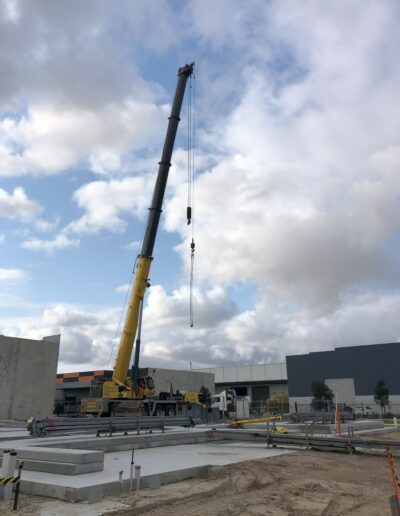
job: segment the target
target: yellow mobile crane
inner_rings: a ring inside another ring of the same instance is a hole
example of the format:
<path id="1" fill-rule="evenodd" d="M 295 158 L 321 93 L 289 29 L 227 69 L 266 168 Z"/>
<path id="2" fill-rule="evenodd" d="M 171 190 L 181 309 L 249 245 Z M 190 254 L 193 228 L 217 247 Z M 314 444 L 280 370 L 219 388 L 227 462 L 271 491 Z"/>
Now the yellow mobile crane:
<path id="1" fill-rule="evenodd" d="M 127 400 L 145 400 L 140 406 L 144 413 L 160 413 L 163 402 L 167 402 L 166 395 L 164 400 L 154 400 L 155 391 L 153 380 L 150 376 L 139 378 L 139 364 L 141 325 L 143 308 L 143 302 L 146 289 L 149 285 L 149 272 L 153 258 L 152 254 L 162 209 L 162 205 L 171 162 L 171 158 L 179 122 L 181 109 L 187 82 L 193 73 L 195 63 L 191 63 L 179 68 L 177 86 L 170 116 L 161 159 L 159 167 L 141 249 L 137 259 L 133 284 L 112 378 L 103 382 L 98 387 L 97 392 L 100 396 L 81 400 L 81 413 L 110 414 L 126 399 L 125 407 L 138 405 Z M 134 341 L 136 335 L 135 355 L 131 378 L 127 376 L 132 353 Z M 167 413 L 172 414 L 174 408 L 170 399 Z"/>

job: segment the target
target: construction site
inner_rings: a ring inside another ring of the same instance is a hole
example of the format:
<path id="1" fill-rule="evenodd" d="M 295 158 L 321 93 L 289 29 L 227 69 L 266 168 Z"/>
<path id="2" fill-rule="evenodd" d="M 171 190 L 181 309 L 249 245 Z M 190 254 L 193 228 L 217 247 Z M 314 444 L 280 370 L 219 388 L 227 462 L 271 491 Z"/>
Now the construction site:
<path id="1" fill-rule="evenodd" d="M 399 514 L 399 483 L 394 464 L 400 451 L 400 435 L 397 418 L 397 398 L 400 394 L 397 370 L 399 344 L 393 343 L 338 349 L 329 352 L 285 357 L 287 362 L 246 365 L 237 367 L 179 370 L 140 367 L 143 307 L 163 201 L 186 86 L 194 72 L 194 62 L 180 68 L 158 172 L 140 251 L 135 264 L 134 277 L 114 368 L 109 370 L 56 373 L 61 335 L 47 336 L 40 340 L 0 336 L 0 454 L 1 460 L 0 513 L 8 516 L 17 512 L 28 515 L 165 515 L 181 513 L 185 515 L 315 515 L 357 514 L 370 515 Z M 384 375 L 390 388 L 391 405 L 386 391 L 379 397 L 374 390 L 375 382 Z M 192 211 L 187 206 L 187 223 L 191 223 Z M 357 365 L 361 359 L 364 365 L 361 370 Z M 196 247 L 192 239 L 192 257 Z"/>

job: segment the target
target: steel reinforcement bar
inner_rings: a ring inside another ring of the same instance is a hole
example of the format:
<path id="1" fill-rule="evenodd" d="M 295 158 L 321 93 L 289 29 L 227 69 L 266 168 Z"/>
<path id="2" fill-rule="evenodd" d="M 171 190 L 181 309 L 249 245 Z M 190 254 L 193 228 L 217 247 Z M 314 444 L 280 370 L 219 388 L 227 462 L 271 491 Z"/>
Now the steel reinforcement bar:
<path id="1" fill-rule="evenodd" d="M 102 433 L 108 433 L 134 431 L 153 429 L 159 429 L 164 430 L 165 427 L 177 426 L 190 427 L 195 426 L 194 418 L 187 416 L 171 416 L 165 417 L 145 416 L 139 417 L 108 417 L 90 418 L 86 419 L 82 418 L 49 418 L 39 420 L 35 419 L 27 426 L 31 436 L 39 437 L 60 434 L 83 433 L 93 433 L 99 435 Z"/>
<path id="2" fill-rule="evenodd" d="M 257 431 L 220 429 L 215 431 L 214 436 L 218 438 L 230 440 L 241 440 L 263 442 L 268 445 L 277 446 L 296 446 L 315 449 L 340 450 L 352 453 L 351 452 L 358 448 L 379 449 L 386 450 L 388 445 L 393 450 L 400 450 L 400 441 L 389 441 L 373 439 L 363 439 L 356 437 L 330 437 L 318 436 L 307 434 L 303 435 L 285 434 L 277 434 L 265 431 Z"/>

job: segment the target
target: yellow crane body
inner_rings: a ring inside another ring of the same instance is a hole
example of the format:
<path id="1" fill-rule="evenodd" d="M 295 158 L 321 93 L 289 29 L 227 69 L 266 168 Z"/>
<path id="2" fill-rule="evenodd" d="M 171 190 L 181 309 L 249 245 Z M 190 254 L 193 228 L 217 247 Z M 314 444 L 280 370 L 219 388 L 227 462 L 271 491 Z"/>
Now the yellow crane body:
<path id="1" fill-rule="evenodd" d="M 118 384 L 124 385 L 126 381 L 126 364 L 129 364 L 132 354 L 134 340 L 138 326 L 139 308 L 140 302 L 143 300 L 149 279 L 149 275 L 152 259 L 151 257 L 139 256 L 137 262 L 135 277 L 130 296 L 129 304 L 116 360 L 113 376 L 113 380 Z"/>
<path id="2" fill-rule="evenodd" d="M 146 290 L 149 285 L 149 274 L 152 261 L 152 254 L 158 227 L 162 206 L 178 124 L 180 120 L 179 117 L 187 80 L 193 73 L 194 62 L 178 69 L 178 82 L 169 119 L 167 131 L 152 200 L 139 256 L 137 258 L 136 267 L 129 302 L 115 364 L 112 379 L 102 382 L 102 396 L 108 400 L 129 399 L 137 399 L 151 397 L 155 394 L 153 379 L 149 377 L 138 378 L 139 371 L 138 366 L 139 361 L 140 343 L 141 318 L 143 307 L 143 302 Z M 127 377 L 136 334 L 135 360 L 132 369 L 132 377 Z"/>

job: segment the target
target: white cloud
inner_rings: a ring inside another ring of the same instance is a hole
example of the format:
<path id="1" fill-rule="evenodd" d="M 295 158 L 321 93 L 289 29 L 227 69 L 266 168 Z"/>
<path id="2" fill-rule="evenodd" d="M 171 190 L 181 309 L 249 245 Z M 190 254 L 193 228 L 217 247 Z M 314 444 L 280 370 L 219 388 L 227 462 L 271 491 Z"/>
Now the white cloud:
<path id="1" fill-rule="evenodd" d="M 6 335 L 37 339 L 42 339 L 45 335 L 61 334 L 61 342 L 59 362 L 59 370 L 79 370 L 82 366 L 100 368 L 104 368 L 110 355 L 112 344 L 116 329 L 116 313 L 110 310 L 91 311 L 65 304 L 58 304 L 52 307 L 44 309 L 40 315 L 29 317 L 21 317 L 3 320 L 1 332 Z"/>
<path id="2" fill-rule="evenodd" d="M 3 36 L 0 52 L 0 67 L 7 71 L 0 87 L 0 176 L 31 175 L 54 175 L 83 163 L 99 174 L 124 173 L 131 168 L 133 151 L 158 145 L 167 114 L 167 107 L 163 105 L 165 93 L 154 81 L 146 81 L 138 74 L 137 65 L 143 58 L 137 44 L 150 48 L 152 52 L 164 52 L 178 38 L 168 23 L 172 21 L 172 10 L 166 1 L 148 2 L 138 1 L 133 5 L 122 2 L 117 6 L 111 7 L 104 3 L 90 0 L 83 5 L 71 4 L 65 11 L 54 6 L 50 9 L 47 1 L 42 0 L 35 6 L 8 1 L 0 18 L 0 29 Z M 149 39 L 146 25 L 157 17 L 163 16 L 163 27 Z M 126 40 L 130 41 L 128 53 L 123 46 Z M 116 29 L 120 38 L 115 38 Z"/>
<path id="3" fill-rule="evenodd" d="M 181 289 L 168 296 L 162 286 L 154 286 L 149 290 L 148 299 L 143 318 L 141 366 L 146 367 L 186 368 L 191 361 L 194 367 L 235 364 L 283 361 L 286 354 L 298 354 L 327 349 L 337 346 L 361 345 L 382 342 L 400 342 L 400 322 L 397 316 L 400 308 L 400 294 L 383 294 L 378 296 L 373 291 L 348 297 L 339 309 L 326 316 L 310 319 L 309 313 L 291 307 L 278 311 L 276 306 L 265 298 L 260 298 L 253 309 L 239 313 L 235 304 L 222 289 L 215 289 L 201 293 L 195 291 L 195 324 L 193 328 L 189 328 L 188 289 Z M 59 371 L 113 367 L 119 340 L 116 333 L 120 309 L 99 309 L 59 304 L 44 310 L 35 317 L 18 317 L 2 320 L 0 330 L 3 334 L 41 339 L 45 335 L 61 333 L 61 350 Z"/>
<path id="4" fill-rule="evenodd" d="M 1 234 L 0 235 L 0 244 L 3 244 L 5 240 L 5 235 Z"/>
<path id="5" fill-rule="evenodd" d="M 196 183 L 196 273 L 199 280 L 228 285 L 240 281 L 257 285 L 260 291 L 276 299 L 287 299 L 317 315 L 338 310 L 346 293 L 355 289 L 384 288 L 399 289 L 398 250 L 392 243 L 400 231 L 400 207 L 398 202 L 400 154 L 399 150 L 400 114 L 397 92 L 400 81 L 400 67 L 396 59 L 390 61 L 385 54 L 389 37 L 391 50 L 400 42 L 390 9 L 382 4 L 369 3 L 362 16 L 354 18 L 354 7 L 333 7 L 323 12 L 316 11 L 313 3 L 300 7 L 272 2 L 254 17 L 255 4 L 233 10 L 234 20 L 241 30 L 235 31 L 233 46 L 240 42 L 248 52 L 241 51 L 233 66 L 244 70 L 239 73 L 241 83 L 236 104 L 228 115 L 220 118 L 211 135 L 201 142 L 204 146 L 211 142 L 223 156 L 216 166 L 209 167 Z M 183 242 L 178 248 L 187 267 L 190 235 L 184 227 L 182 208 L 186 193 L 184 187 L 173 183 L 174 197 L 167 202 L 165 226 L 170 231 L 179 231 Z M 206 2 L 196 5 L 198 31 L 208 41 L 220 28 L 218 48 L 230 41 L 230 29 L 221 24 L 215 12 L 208 14 Z M 261 43 L 265 43 L 265 57 L 256 53 Z M 243 68 L 243 59 L 247 59 L 252 54 L 251 64 Z M 243 18 L 252 20 L 250 25 L 243 24 Z"/>
<path id="6" fill-rule="evenodd" d="M 18 283 L 26 279 L 26 272 L 20 269 L 8 268 L 0 268 L 0 281 L 2 284 L 11 283 Z"/>
<path id="7" fill-rule="evenodd" d="M 134 241 L 126 245 L 126 248 L 132 250 L 136 251 L 137 250 L 140 248 L 141 242 L 139 241 Z"/>
<path id="8" fill-rule="evenodd" d="M 54 251 L 64 249 L 70 247 L 76 247 L 80 244 L 78 239 L 72 239 L 61 233 L 54 238 L 50 240 L 46 240 L 35 238 L 30 239 L 25 241 L 21 244 L 21 247 L 32 250 L 37 251 L 43 251 L 52 254 Z"/>
<path id="9" fill-rule="evenodd" d="M 49 175 L 59 173 L 85 160 L 89 160 L 93 170 L 100 173 L 117 172 L 121 164 L 120 155 L 146 145 L 152 141 L 166 118 L 165 108 L 159 109 L 153 104 L 138 101 L 132 98 L 127 98 L 118 103 L 99 107 L 95 110 L 80 106 L 60 105 L 47 103 L 30 105 L 26 115 L 18 119 L 7 117 L 0 122 L 0 175 L 11 176 L 26 174 L 38 174 Z"/>
<path id="10" fill-rule="evenodd" d="M 9 21 L 13 23 L 17 22 L 20 16 L 20 8 L 19 1 L 17 0 L 4 0 L 3 5 L 2 3 L 3 16 Z"/>
<path id="11" fill-rule="evenodd" d="M 128 177 L 121 180 L 97 181 L 84 185 L 74 192 L 73 197 L 78 206 L 87 211 L 82 217 L 72 222 L 68 225 L 67 230 L 78 234 L 95 233 L 105 229 L 115 232 L 120 232 L 125 229 L 126 223 L 121 215 L 132 214 L 142 219 L 148 211 L 146 209 L 149 203 L 151 188 L 147 177 Z"/>
<path id="12" fill-rule="evenodd" d="M 116 286 L 115 292 L 118 293 L 125 293 L 129 292 L 130 286 L 129 284 L 124 284 L 117 287 Z"/>
<path id="13" fill-rule="evenodd" d="M 0 102 L 4 109 L 0 138 L 0 168 L 3 174 L 53 174 L 79 163 L 102 175 L 134 172 L 136 176 L 87 183 L 75 192 L 74 200 L 83 213 L 61 233 L 69 242 L 67 235 L 123 231 L 130 216 L 145 218 L 153 184 L 146 161 L 160 145 L 165 126 L 165 92 L 141 79 L 131 61 L 144 64 L 154 57 L 144 50 L 162 54 L 164 49 L 198 47 L 201 58 L 198 69 L 198 175 L 195 200 L 196 280 L 196 328 L 188 328 L 188 292 L 179 286 L 170 294 L 160 287 L 150 288 L 144 322 L 144 363 L 173 366 L 193 362 L 198 365 L 279 360 L 286 354 L 328 348 L 337 345 L 399 340 L 399 276 L 400 106 L 397 99 L 400 81 L 398 10 L 396 2 L 365 2 L 361 11 L 357 2 L 332 3 L 322 10 L 316 1 L 298 4 L 288 0 L 240 2 L 191 2 L 174 19 L 171 4 L 164 2 L 107 7 L 90 1 L 67 10 L 21 7 L 17 16 L 2 23 L 5 44 L 0 50 L 0 64 L 10 72 L 0 86 Z M 177 247 L 187 272 L 191 228 L 185 227 L 185 157 L 179 149 L 174 154 L 162 223 L 166 230 L 179 233 L 182 244 Z M 110 320 L 97 312 L 93 324 L 64 325 L 73 354 L 64 360 L 77 361 L 80 349 L 90 348 L 98 364 L 110 341 L 91 347 Z M 253 286 L 258 300 L 244 299 L 249 308 L 241 312 L 227 293 L 236 284 Z M 154 38 L 143 38 L 157 9 L 165 22 Z M 110 36 L 123 18 L 125 23 L 118 42 Z M 37 26 L 47 27 L 42 39 L 37 33 Z M 129 53 L 120 43 L 130 41 Z M 91 359 L 84 353 L 85 365 Z"/>
<path id="14" fill-rule="evenodd" d="M 38 0 L 35 4 L 9 1 L 1 3 L 3 8 L 0 17 L 0 28 L 2 35 L 2 46 L 0 50 L 0 68 L 7 71 L 0 87 L 0 104 L 5 105 L 7 110 L 24 101 L 49 99 L 60 104 L 68 103 L 73 105 L 94 106 L 110 104 L 133 93 L 147 99 L 156 88 L 153 83 L 145 83 L 137 74 L 136 63 L 142 59 L 144 50 L 163 53 L 178 42 L 179 34 L 173 30 L 172 23 L 177 23 L 176 16 L 168 2 L 161 0 L 150 2 L 139 0 L 133 3 L 124 0 L 114 5 L 94 0 L 83 2 L 70 2 L 65 10 L 47 0 Z M 149 25 L 153 26 L 156 18 L 163 19 L 163 24 L 148 38 Z"/>
<path id="15" fill-rule="evenodd" d="M 33 219 L 43 210 L 42 206 L 36 201 L 29 199 L 23 187 L 15 187 L 12 194 L 10 194 L 4 189 L 0 188 L 0 217 L 14 219 L 19 219 L 24 221 Z"/>
<path id="16" fill-rule="evenodd" d="M 35 229 L 40 232 L 45 233 L 49 232 L 55 229 L 59 224 L 61 219 L 59 215 L 52 220 L 54 221 L 49 221 L 42 219 L 37 219 L 35 222 Z"/>

